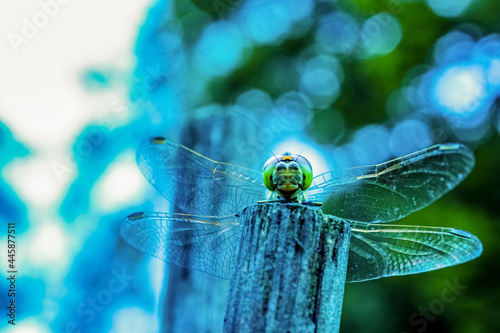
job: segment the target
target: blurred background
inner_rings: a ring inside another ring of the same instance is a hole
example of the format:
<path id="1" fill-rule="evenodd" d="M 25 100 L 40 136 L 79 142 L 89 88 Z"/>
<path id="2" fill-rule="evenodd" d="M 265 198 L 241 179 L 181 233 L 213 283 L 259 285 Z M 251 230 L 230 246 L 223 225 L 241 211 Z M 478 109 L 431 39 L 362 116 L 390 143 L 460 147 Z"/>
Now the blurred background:
<path id="1" fill-rule="evenodd" d="M 221 332 L 228 282 L 203 274 L 173 267 L 131 248 L 119 237 L 119 224 L 129 214 L 140 211 L 172 211 L 172 207 L 145 181 L 135 163 L 135 148 L 147 136 L 165 136 L 214 158 L 259 170 L 272 152 L 299 151 L 311 161 L 316 174 L 333 169 L 381 162 L 437 143 L 462 142 L 475 151 L 477 165 L 470 176 L 456 189 L 435 203 L 398 223 L 450 227 L 469 231 L 480 238 L 485 248 L 481 257 L 466 264 L 422 274 L 346 285 L 340 332 L 498 332 L 500 290 L 498 280 L 500 175 L 499 105 L 500 83 L 500 4 L 492 0 L 393 0 L 389 1 L 251 0 L 95 1 L 32 0 L 0 3 L 1 40 L 0 65 L 0 193 L 1 245 L 5 247 L 8 222 L 15 222 L 17 247 L 17 325 L 8 325 L 5 315 L 0 322 L 0 331 L 18 332 Z M 6 278 L 0 281 L 2 309 L 8 303 Z M 1 260 L 2 276 L 7 272 L 5 250 Z"/>

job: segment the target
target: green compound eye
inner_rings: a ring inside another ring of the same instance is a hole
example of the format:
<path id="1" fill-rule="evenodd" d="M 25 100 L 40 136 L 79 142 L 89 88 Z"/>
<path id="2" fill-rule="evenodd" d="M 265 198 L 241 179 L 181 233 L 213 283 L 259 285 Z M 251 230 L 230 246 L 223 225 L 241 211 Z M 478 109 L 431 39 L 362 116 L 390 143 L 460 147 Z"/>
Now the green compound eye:
<path id="1" fill-rule="evenodd" d="M 276 191 L 272 180 L 272 177 L 276 164 L 280 161 L 275 157 L 274 156 L 268 160 L 265 164 L 263 168 L 263 176 L 264 184 L 268 190 L 272 191 Z"/>
<path id="2" fill-rule="evenodd" d="M 312 167 L 310 163 L 305 157 L 295 155 L 291 157 L 298 163 L 303 174 L 303 182 L 301 188 L 303 191 L 308 189 L 311 185 L 313 176 Z"/>

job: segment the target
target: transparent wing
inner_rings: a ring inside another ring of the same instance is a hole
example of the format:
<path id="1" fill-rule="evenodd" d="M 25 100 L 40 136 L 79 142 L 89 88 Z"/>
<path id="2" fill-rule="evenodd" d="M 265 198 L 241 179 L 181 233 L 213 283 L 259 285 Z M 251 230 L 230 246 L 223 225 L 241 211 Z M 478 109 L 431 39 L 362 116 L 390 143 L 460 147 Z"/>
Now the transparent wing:
<path id="1" fill-rule="evenodd" d="M 433 270 L 458 264 L 471 260 L 479 256 L 482 251 L 482 245 L 477 237 L 465 231 L 448 228 L 410 226 L 388 225 L 360 223 L 354 223 L 350 242 L 347 277 L 347 282 L 356 282 L 374 279 L 387 276 L 414 274 Z"/>
<path id="2" fill-rule="evenodd" d="M 253 170 L 225 163 L 215 161 L 201 155 L 177 143 L 161 138 L 151 138 L 142 142 L 137 151 L 137 164 L 146 178 L 164 197 L 187 213 L 220 217 L 233 215 L 241 211 L 244 207 L 257 202 L 265 197 L 266 189 L 262 182 L 262 174 Z"/>
<path id="3" fill-rule="evenodd" d="M 205 272 L 212 275 L 226 279 L 230 278 L 236 253 L 240 228 L 234 217 L 223 221 L 207 217 L 182 214 L 172 214 L 152 212 L 142 212 L 130 215 L 123 222 L 121 226 L 121 235 L 130 245 L 144 252 L 152 255 L 164 261 L 184 267 Z"/>
<path id="4" fill-rule="evenodd" d="M 474 156 L 468 148 L 459 144 L 440 144 L 419 151 L 381 164 L 375 165 L 336 170 L 322 174 L 314 178 L 311 186 L 307 193 L 308 200 L 323 202 L 323 211 L 328 214 L 351 220 L 369 222 L 385 222 L 399 219 L 428 205 L 459 184 L 472 170 L 474 163 Z"/>

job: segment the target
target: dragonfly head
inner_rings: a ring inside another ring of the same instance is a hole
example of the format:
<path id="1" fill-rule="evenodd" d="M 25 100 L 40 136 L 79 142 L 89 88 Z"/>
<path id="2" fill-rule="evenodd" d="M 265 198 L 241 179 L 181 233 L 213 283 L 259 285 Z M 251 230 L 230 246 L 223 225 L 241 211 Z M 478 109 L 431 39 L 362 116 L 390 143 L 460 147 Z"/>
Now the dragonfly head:
<path id="1" fill-rule="evenodd" d="M 302 156 L 295 154 L 285 153 L 282 155 L 274 156 L 268 160 L 264 166 L 263 172 L 264 176 L 264 184 L 269 190 L 275 192 L 281 197 L 287 200 L 293 201 L 298 197 L 301 192 L 306 190 L 311 185 L 312 179 L 312 168 L 308 160 Z"/>

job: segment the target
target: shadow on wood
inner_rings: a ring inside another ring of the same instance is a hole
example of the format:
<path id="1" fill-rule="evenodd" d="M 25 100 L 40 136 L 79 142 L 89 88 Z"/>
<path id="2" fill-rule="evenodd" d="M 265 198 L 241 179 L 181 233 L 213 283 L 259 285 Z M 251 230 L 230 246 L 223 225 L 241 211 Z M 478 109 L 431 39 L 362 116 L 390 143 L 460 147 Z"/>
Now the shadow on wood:
<path id="1" fill-rule="evenodd" d="M 268 204 L 251 205 L 243 210 L 239 219 L 242 226 L 238 257 L 235 266 L 235 272 L 232 277 L 224 326 L 224 332 L 336 332 L 339 328 L 342 303 L 346 273 L 351 225 L 344 221 L 340 222 L 322 213 L 320 209 L 299 204 Z"/>

